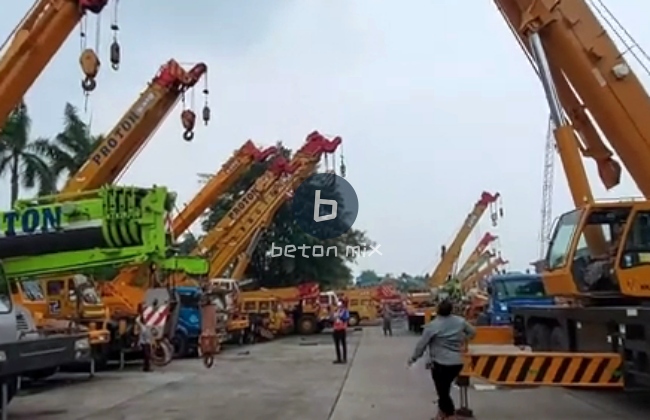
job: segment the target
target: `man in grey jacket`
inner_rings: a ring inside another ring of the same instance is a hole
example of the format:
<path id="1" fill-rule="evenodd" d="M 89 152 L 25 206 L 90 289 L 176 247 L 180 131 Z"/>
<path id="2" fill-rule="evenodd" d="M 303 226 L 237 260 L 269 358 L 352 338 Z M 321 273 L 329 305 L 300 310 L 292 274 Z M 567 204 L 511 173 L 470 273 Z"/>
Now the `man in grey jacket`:
<path id="1" fill-rule="evenodd" d="M 428 366 L 431 370 L 431 374 L 438 396 L 438 404 L 439 408 L 438 419 L 450 419 L 455 417 L 455 408 L 451 393 L 451 387 L 453 382 L 462 370 L 463 366 L 463 350 L 464 344 L 475 336 L 475 329 L 463 317 L 452 315 L 453 305 L 450 301 L 444 300 L 438 306 L 436 316 L 424 329 L 421 339 L 417 343 L 414 351 L 408 362 L 409 366 L 415 363 L 424 353 L 428 349 L 429 357 Z"/>

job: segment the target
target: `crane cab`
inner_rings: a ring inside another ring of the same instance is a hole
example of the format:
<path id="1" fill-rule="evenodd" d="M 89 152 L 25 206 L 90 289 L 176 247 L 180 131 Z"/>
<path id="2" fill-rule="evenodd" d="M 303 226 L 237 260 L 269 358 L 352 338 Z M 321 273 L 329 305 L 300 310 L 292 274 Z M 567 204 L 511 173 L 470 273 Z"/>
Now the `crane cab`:
<path id="1" fill-rule="evenodd" d="M 650 201 L 628 201 L 613 203 L 600 203 L 589 205 L 564 214 L 559 218 L 554 230 L 545 261 L 544 285 L 548 295 L 576 297 L 585 296 L 595 298 L 650 298 Z M 594 231 L 601 235 L 607 246 L 603 249 L 594 250 L 589 240 Z M 611 304 L 611 299 L 606 299 Z"/>

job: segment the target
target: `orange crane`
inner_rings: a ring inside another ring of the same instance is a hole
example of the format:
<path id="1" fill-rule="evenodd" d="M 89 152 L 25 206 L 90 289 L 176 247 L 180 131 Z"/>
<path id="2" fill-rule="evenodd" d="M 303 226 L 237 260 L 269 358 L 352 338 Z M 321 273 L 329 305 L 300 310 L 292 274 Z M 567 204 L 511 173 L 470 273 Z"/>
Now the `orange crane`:
<path id="1" fill-rule="evenodd" d="M 168 114 L 187 90 L 192 88 L 206 75 L 207 66 L 201 62 L 187 71 L 176 61 L 172 59 L 162 66 L 149 84 L 109 133 L 97 145 L 92 155 L 77 172 L 70 177 L 61 192 L 63 194 L 92 190 L 114 182 L 137 154 L 144 147 Z M 183 136 L 187 140 L 192 140 L 196 117 L 191 109 L 184 109 L 180 115 L 185 131 Z M 206 125 L 209 118 L 209 111 L 204 111 L 205 121 Z"/>
<path id="2" fill-rule="evenodd" d="M 20 102 L 24 96 L 80 21 L 89 13 L 98 15 L 107 5 L 109 0 L 37 0 L 0 48 L 4 52 L 0 60 L 0 127 L 4 125 L 11 112 Z M 86 77 L 83 84 L 85 90 L 89 91 L 95 88 L 95 77 L 99 69 L 99 60 L 92 49 L 87 49 L 82 52 L 80 61 Z M 111 46 L 111 62 L 115 68 L 120 61 L 119 45 L 116 40 Z M 118 28 L 115 23 L 111 28 L 116 32 Z"/>
<path id="3" fill-rule="evenodd" d="M 491 243 L 495 241 L 498 237 L 488 232 L 486 232 L 467 259 L 458 272 L 456 277 L 460 279 L 465 278 L 471 274 L 472 269 L 473 269 L 483 253 Z"/>
<path id="4" fill-rule="evenodd" d="M 478 287 L 479 282 L 493 273 L 500 267 L 508 264 L 508 261 L 504 260 L 500 255 L 496 258 L 488 260 L 487 264 L 461 282 L 461 288 L 465 293 L 471 289 Z"/>
<path id="5" fill-rule="evenodd" d="M 464 244 L 476 225 L 488 207 L 492 207 L 491 218 L 495 225 L 499 214 L 495 206 L 500 196 L 500 193 L 492 194 L 487 192 L 483 192 L 480 199 L 476 202 L 472 210 L 466 218 L 461 228 L 457 233 L 449 248 L 442 246 L 442 255 L 441 260 L 433 272 L 428 279 L 429 287 L 438 287 L 443 285 L 452 271 L 453 266 L 459 257 Z"/>
<path id="6" fill-rule="evenodd" d="M 471 267 L 461 276 L 457 276 L 456 279 L 462 283 L 465 280 L 469 277 L 473 275 L 478 271 L 493 258 L 497 255 L 490 250 L 485 250 L 479 257 Z"/>
<path id="7" fill-rule="evenodd" d="M 224 163 L 216 175 L 209 180 L 191 202 L 171 221 L 171 235 L 176 238 L 185 232 L 189 227 L 219 196 L 225 192 L 256 162 L 262 162 L 278 151 L 274 146 L 261 151 L 249 140 L 239 149 L 234 154 L 228 161 Z M 145 290 L 136 284 L 140 271 L 139 267 L 128 267 L 122 269 L 112 281 L 101 283 L 103 300 L 113 311 L 132 315 L 136 313 L 138 305 L 143 302 Z"/>
<path id="8" fill-rule="evenodd" d="M 585 0 L 494 0 L 505 20 L 537 69 L 551 107 L 557 145 L 577 208 L 561 215 L 555 225 L 544 261 L 542 277 L 546 294 L 557 299 L 569 298 L 570 304 L 550 308 L 524 307 L 511 308 L 516 345 L 529 345 L 534 351 L 531 357 L 551 357 L 562 372 L 593 370 L 595 375 L 562 375 L 559 369 L 537 376 L 534 381 L 557 386 L 593 386 L 650 390 L 650 341 L 650 233 L 650 202 L 627 200 L 612 202 L 597 202 L 589 197 L 581 202 L 589 188 L 588 179 L 571 183 L 571 177 L 583 170 L 581 160 L 572 158 L 573 167 L 564 163 L 565 154 L 575 154 L 577 143 L 584 155 L 597 161 L 600 178 L 609 189 L 618 184 L 621 170 L 607 144 L 614 150 L 646 200 L 650 199 L 650 176 L 647 163 L 650 156 L 650 122 L 644 119 L 650 109 L 650 97 L 626 60 L 631 49 L 621 52 Z M 592 231 L 599 231 L 605 241 L 602 255 L 594 254 L 588 237 Z M 530 362 L 523 355 L 508 363 L 524 366 Z M 499 384 L 496 374 L 481 375 L 478 368 L 473 373 Z M 470 370 L 486 361 L 473 355 Z M 510 383 L 528 385 L 532 382 L 522 377 Z M 491 356 L 491 363 L 500 363 L 506 355 Z M 560 145 L 561 136 L 574 141 Z M 611 12 L 605 8 L 599 11 L 605 15 Z"/>

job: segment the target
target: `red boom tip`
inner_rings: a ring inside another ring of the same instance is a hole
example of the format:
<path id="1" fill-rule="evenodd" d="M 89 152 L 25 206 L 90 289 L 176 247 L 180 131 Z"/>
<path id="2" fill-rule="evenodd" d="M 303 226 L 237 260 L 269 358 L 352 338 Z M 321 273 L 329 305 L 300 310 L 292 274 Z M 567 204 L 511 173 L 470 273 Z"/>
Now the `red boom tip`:
<path id="1" fill-rule="evenodd" d="M 296 152 L 304 155 L 317 156 L 324 153 L 333 153 L 338 147 L 342 143 L 342 139 L 338 136 L 331 140 L 328 139 L 322 135 L 318 131 L 314 131 L 307 136 L 304 145 Z"/>
<path id="2" fill-rule="evenodd" d="M 500 196 L 500 193 L 490 194 L 492 193 L 486 192 L 485 191 L 481 194 L 481 198 L 477 204 L 488 205 L 496 202 Z"/>

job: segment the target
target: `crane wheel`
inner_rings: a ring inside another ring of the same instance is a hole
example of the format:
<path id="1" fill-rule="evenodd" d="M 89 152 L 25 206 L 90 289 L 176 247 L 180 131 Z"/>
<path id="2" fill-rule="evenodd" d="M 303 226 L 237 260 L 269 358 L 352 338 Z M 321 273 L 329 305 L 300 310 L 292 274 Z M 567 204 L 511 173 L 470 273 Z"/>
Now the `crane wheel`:
<path id="1" fill-rule="evenodd" d="M 203 358 L 203 363 L 206 368 L 211 368 L 214 364 L 214 356 L 212 355 L 204 355 Z"/>
<path id="2" fill-rule="evenodd" d="M 96 80 L 92 78 L 88 77 L 87 77 L 81 82 L 82 87 L 85 92 L 90 92 L 94 91 L 97 85 Z"/>
<path id="3" fill-rule="evenodd" d="M 164 339 L 153 345 L 152 354 L 152 361 L 156 366 L 161 367 L 168 365 L 173 359 L 174 350 L 173 345 L 166 339 Z"/>
<path id="4" fill-rule="evenodd" d="M 189 142 L 193 140 L 194 138 L 194 132 L 191 130 L 186 130 L 183 134 L 183 138 L 184 140 Z"/>

